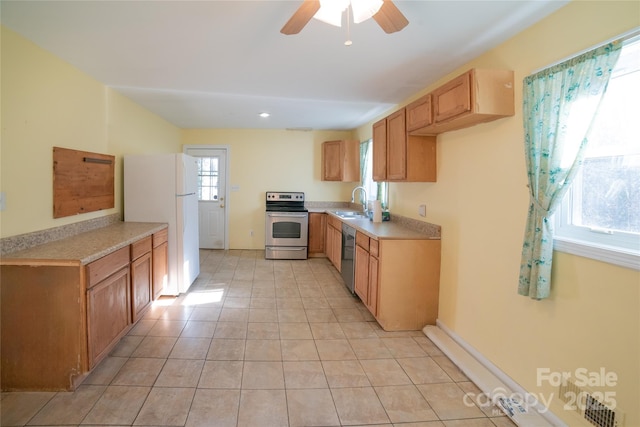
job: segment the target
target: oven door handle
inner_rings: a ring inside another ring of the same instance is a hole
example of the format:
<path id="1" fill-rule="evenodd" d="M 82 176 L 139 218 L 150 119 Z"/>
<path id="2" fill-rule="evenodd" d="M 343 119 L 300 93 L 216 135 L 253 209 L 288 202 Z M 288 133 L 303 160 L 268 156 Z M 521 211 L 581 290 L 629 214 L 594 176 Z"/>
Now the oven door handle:
<path id="1" fill-rule="evenodd" d="M 269 217 L 273 217 L 292 218 L 305 218 L 308 216 L 304 214 L 293 214 L 273 213 L 269 213 L 267 214 Z"/>

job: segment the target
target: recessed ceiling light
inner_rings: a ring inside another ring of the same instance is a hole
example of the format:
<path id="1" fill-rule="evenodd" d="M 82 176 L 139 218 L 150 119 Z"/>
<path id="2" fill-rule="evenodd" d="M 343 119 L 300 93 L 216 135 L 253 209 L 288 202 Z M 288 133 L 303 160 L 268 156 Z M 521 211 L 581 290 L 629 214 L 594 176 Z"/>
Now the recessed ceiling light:
<path id="1" fill-rule="evenodd" d="M 263 112 L 259 114 L 260 117 L 265 118 L 269 117 L 270 115 L 270 114 L 266 112 Z"/>

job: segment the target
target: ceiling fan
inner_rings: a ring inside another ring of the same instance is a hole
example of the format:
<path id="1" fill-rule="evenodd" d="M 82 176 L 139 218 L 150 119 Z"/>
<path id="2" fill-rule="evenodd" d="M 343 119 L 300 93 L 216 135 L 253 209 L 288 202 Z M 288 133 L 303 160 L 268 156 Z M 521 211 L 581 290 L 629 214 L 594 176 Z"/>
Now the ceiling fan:
<path id="1" fill-rule="evenodd" d="M 402 30 L 408 23 L 408 21 L 398 8 L 393 4 L 392 0 L 382 0 L 382 4 L 374 14 L 366 16 L 363 20 L 371 16 L 386 33 L 393 33 Z M 304 27 L 318 12 L 321 8 L 321 0 L 304 0 L 303 3 L 282 28 L 280 32 L 286 35 L 291 35 L 299 33 Z M 351 7 L 355 5 L 354 0 L 351 0 Z M 348 7 L 350 2 L 346 0 L 346 7 Z M 340 24 L 333 23 L 333 25 L 341 26 Z"/>

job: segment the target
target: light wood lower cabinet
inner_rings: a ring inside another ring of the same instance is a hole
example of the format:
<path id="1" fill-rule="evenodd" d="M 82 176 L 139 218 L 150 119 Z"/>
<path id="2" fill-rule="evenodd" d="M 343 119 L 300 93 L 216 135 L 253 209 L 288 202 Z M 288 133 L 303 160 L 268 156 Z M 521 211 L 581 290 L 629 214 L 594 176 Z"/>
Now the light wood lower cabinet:
<path id="1" fill-rule="evenodd" d="M 132 318 L 134 322 L 138 320 L 149 307 L 153 299 L 152 282 L 152 237 L 149 236 L 131 245 L 131 293 Z"/>
<path id="2" fill-rule="evenodd" d="M 420 330 L 427 324 L 435 324 L 438 314 L 440 267 L 440 240 L 395 240 L 386 239 L 379 240 L 378 269 L 377 306 L 376 319 L 383 329 L 388 331 L 407 330 Z"/>
<path id="3" fill-rule="evenodd" d="M 52 260 L 26 259 L 2 260 L 0 273 L 2 278 L 0 319 L 1 335 L 1 382 L 3 391 L 20 390 L 47 391 L 74 390 L 84 378 L 117 344 L 150 305 L 153 298 L 152 277 L 153 253 L 165 254 L 165 258 L 159 257 L 159 272 L 163 261 L 166 269 L 166 241 L 158 244 L 159 252 L 152 251 L 152 239 L 150 235 L 86 265 L 77 260 Z"/>
<path id="4" fill-rule="evenodd" d="M 381 240 L 370 238 L 359 231 L 356 235 L 355 275 L 355 292 L 385 331 L 419 330 L 428 324 L 435 324 L 438 312 L 440 261 L 440 240 Z"/>
<path id="5" fill-rule="evenodd" d="M 342 225 L 341 221 L 334 217 L 328 215 L 327 221 L 325 245 L 326 251 L 326 255 L 337 270 L 341 271 L 342 241 Z"/>
<path id="6" fill-rule="evenodd" d="M 308 257 L 321 256 L 325 254 L 326 229 L 327 217 L 326 213 L 311 212 L 313 213 L 309 213 L 308 247 Z"/>
<path id="7" fill-rule="evenodd" d="M 366 305 L 369 299 L 369 237 L 357 230 L 355 239 L 356 243 L 354 259 L 354 291 Z"/>
<path id="8" fill-rule="evenodd" d="M 158 298 L 168 281 L 168 229 L 163 230 L 154 234 L 152 239 L 153 243 L 152 257 L 153 275 L 152 281 L 153 297 L 154 300 Z"/>
<path id="9" fill-rule="evenodd" d="M 355 291 L 365 305 L 375 317 L 378 312 L 377 308 L 378 304 L 378 240 L 371 238 L 357 231 L 356 236 L 355 271 Z"/>
<path id="10" fill-rule="evenodd" d="M 87 290 L 87 323 L 88 339 L 89 369 L 93 368 L 119 340 L 124 334 L 131 323 L 129 280 L 129 270 L 128 266 L 117 271 L 101 282 Z"/>
<path id="11" fill-rule="evenodd" d="M 87 341 L 89 369 L 93 368 L 115 345 L 126 332 L 132 321 L 131 313 L 130 266 L 130 247 L 126 246 L 85 266 L 87 278 L 86 292 L 87 310 Z"/>

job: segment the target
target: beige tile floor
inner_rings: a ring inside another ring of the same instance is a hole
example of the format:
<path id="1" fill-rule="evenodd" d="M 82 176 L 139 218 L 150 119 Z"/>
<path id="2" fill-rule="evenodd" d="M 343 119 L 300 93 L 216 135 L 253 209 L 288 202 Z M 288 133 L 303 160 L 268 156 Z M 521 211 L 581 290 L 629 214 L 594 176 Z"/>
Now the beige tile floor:
<path id="1" fill-rule="evenodd" d="M 513 426 L 510 420 L 493 407 L 469 406 L 464 393 L 479 394 L 478 390 L 421 331 L 389 333 L 382 330 L 359 300 L 348 293 L 339 275 L 326 259 L 317 258 L 304 261 L 265 260 L 263 251 L 201 251 L 201 274 L 187 294 L 159 300 L 75 392 L 2 393 L 1 426 L 101 425 L 122 426 L 335 426 L 358 425 L 421 427 L 451 426 L 464 427 Z"/>

